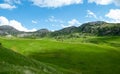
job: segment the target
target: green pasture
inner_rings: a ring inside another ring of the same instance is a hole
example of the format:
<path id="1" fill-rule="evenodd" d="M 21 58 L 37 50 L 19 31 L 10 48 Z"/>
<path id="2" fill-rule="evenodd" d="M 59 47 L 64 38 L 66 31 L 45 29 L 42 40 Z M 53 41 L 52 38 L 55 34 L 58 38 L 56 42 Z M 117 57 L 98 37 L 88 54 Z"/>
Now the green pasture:
<path id="1" fill-rule="evenodd" d="M 58 40 L 54 39 L 47 38 L 39 39 L 27 39 L 13 38 L 7 39 L 9 38 L 0 38 L 0 41 L 4 47 L 9 48 L 17 53 L 19 53 L 27 57 L 28 58 L 33 59 L 39 62 L 42 62 L 55 66 L 55 68 L 59 68 L 67 70 L 72 73 L 77 74 L 120 74 L 120 38 L 119 36 L 113 37 L 112 36 L 110 37 L 106 36 L 108 37 L 87 37 L 75 38 Z M 65 74 L 67 73 L 62 73 Z M 2 53 L 1 55 L 3 55 Z"/>

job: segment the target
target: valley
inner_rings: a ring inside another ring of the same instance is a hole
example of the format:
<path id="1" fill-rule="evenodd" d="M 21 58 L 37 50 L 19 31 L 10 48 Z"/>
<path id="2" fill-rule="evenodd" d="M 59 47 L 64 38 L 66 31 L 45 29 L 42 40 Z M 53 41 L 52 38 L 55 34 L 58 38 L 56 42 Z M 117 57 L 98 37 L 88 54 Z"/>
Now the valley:
<path id="1" fill-rule="evenodd" d="M 0 38 L 0 41 L 4 47 L 8 48 L 15 52 L 19 53 L 24 56 L 28 58 L 36 60 L 38 62 L 43 62 L 48 66 L 52 66 L 59 71 L 63 72 L 63 73 L 64 74 L 71 74 L 118 74 L 120 73 L 119 68 L 120 70 L 120 57 L 119 59 L 120 53 L 120 37 L 118 36 L 106 36 L 102 37 L 98 36 L 86 36 L 86 38 L 83 37 L 79 38 L 75 38 L 60 40 L 59 41 L 53 38 L 45 38 L 37 39 L 11 38 L 12 39 L 4 38 Z M 8 55 L 8 61 L 9 60 L 15 60 L 10 57 L 10 59 Z M 21 62 L 24 60 L 20 60 Z M 2 52 L 2 50 L 1 49 L 1 54 Z M 7 55 L 6 53 L 2 53 L 5 54 Z M 65 73 L 64 73 L 64 71 L 67 72 Z M 10 63 L 12 62 L 7 62 Z M 56 74 L 58 73 L 53 73 Z M 17 59 L 17 56 L 16 57 Z"/>
<path id="2" fill-rule="evenodd" d="M 0 74 L 120 74 L 120 0 L 0 0 Z"/>

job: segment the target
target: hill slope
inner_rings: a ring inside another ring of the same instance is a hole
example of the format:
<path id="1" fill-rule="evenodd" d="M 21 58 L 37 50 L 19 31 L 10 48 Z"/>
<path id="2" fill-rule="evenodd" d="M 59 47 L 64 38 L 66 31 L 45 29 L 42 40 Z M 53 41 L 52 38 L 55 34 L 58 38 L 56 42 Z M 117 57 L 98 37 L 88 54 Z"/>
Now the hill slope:
<path id="1" fill-rule="evenodd" d="M 16 29 L 10 26 L 6 25 L 3 26 L 0 26 L 0 35 L 4 35 L 2 36 L 6 35 L 10 35 L 8 34 L 15 35 L 19 33 L 21 32 Z"/>
<path id="2" fill-rule="evenodd" d="M 60 70 L 59 68 L 58 70 L 56 66 L 55 68 L 48 65 L 49 64 L 45 65 L 45 64 L 34 60 L 21 55 L 13 51 L 8 49 L 1 46 L 0 47 L 0 74 L 67 74 L 67 73 L 69 74 L 69 72 Z"/>
<path id="3" fill-rule="evenodd" d="M 120 37 L 107 37 L 103 36 L 105 37 L 92 37 L 80 38 L 76 38 L 66 39 L 62 41 L 58 41 L 51 39 L 2 39 L 1 37 L 0 42 L 2 42 L 5 47 L 10 48 L 15 51 L 19 52 L 28 57 L 31 58 L 35 59 L 39 61 L 48 63 L 53 64 L 66 69 L 70 71 L 77 72 L 78 72 L 78 74 L 115 74 L 119 74 L 120 72 Z M 63 74 L 67 74 L 67 73 L 63 73 Z M 68 73 L 68 74 L 72 74 L 70 73 Z M 52 73 L 55 74 L 57 73 Z M 55 68 L 57 69 L 59 68 Z M 60 70 L 56 70 L 58 71 Z M 74 72 L 73 74 L 75 74 Z"/>
<path id="4" fill-rule="evenodd" d="M 79 32 L 86 33 L 90 33 L 91 34 L 103 36 L 104 34 L 104 36 L 108 35 L 112 35 L 110 36 L 115 35 L 120 35 L 120 23 L 107 23 L 103 21 L 97 21 L 95 22 L 91 22 L 85 23 L 82 25 L 77 28 L 79 28 Z"/>
<path id="5" fill-rule="evenodd" d="M 52 37 L 53 36 L 68 35 L 76 33 L 85 34 L 87 33 L 88 34 L 102 36 L 109 36 L 107 35 L 114 36 L 119 36 L 120 34 L 120 23 L 109 23 L 102 21 L 94 21 L 96 22 L 91 22 L 85 23 L 78 27 L 73 27 L 75 26 L 64 28 L 62 29 L 51 33 Z"/>
<path id="6" fill-rule="evenodd" d="M 78 28 L 74 26 L 69 27 L 65 28 L 64 28 L 60 30 L 52 32 L 51 35 L 51 36 L 55 37 L 54 36 L 64 35 L 68 35 L 73 33 L 78 32 Z"/>

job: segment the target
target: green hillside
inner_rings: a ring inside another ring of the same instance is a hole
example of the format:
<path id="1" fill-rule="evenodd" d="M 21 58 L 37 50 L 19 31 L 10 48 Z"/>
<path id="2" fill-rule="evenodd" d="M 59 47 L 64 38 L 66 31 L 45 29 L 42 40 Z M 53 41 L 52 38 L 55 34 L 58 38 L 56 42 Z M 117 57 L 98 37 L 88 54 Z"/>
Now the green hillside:
<path id="1" fill-rule="evenodd" d="M 59 72 L 59 68 L 64 68 L 64 70 L 68 70 L 70 72 L 73 72 L 73 74 L 119 74 L 120 72 L 120 51 L 120 39 L 119 35 L 118 37 L 113 36 L 115 37 L 86 37 L 66 39 L 60 40 L 59 41 L 54 39 L 17 39 L 19 38 L 9 39 L 1 38 L 0 41 L 5 47 L 10 48 L 14 51 L 17 52 L 18 52 L 28 57 L 36 60 L 42 62 L 54 65 L 56 65 L 56 70 L 57 68 Z M 36 67 L 34 67 L 38 69 L 40 68 Z M 63 74 L 66 74 L 65 71 Z M 25 64 L 28 65 L 29 63 Z M 7 58 L 5 59 L 10 59 L 8 58 Z M 58 74 L 56 73 L 55 73 L 53 74 Z M 15 63 L 14 61 L 13 63 Z M 37 66 L 39 66 L 38 64 Z M 59 73 L 61 74 L 63 73 Z M 67 73 L 69 74 L 71 73 Z M 6 55 L 7 57 L 7 54 Z"/>
<path id="2" fill-rule="evenodd" d="M 9 49 L 5 48 L 1 46 L 0 47 L 0 74 L 60 74 L 64 73 L 67 74 L 71 73 L 72 74 L 72 72 L 69 72 L 68 70 L 68 72 L 62 69 L 55 67 L 56 66 L 52 67 L 51 65 L 42 63 L 43 62 L 39 62 L 35 60 L 31 59 L 21 55 L 21 54 L 15 52 Z"/>

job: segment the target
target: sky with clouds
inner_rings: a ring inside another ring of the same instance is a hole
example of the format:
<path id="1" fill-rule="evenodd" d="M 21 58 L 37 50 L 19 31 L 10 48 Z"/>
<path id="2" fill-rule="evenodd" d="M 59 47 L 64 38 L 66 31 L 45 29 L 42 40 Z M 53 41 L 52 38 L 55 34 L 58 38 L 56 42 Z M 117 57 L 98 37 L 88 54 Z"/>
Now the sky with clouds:
<path id="1" fill-rule="evenodd" d="M 58 30 L 66 27 L 73 26 L 79 26 L 83 23 L 93 21 L 103 21 L 116 23 L 120 23 L 120 0 L 0 0 L 0 26 L 5 25 L 9 25 L 21 31 L 27 31 L 25 32 L 31 31 L 35 31 L 39 29 L 45 28 L 53 31 L 54 30 Z"/>

